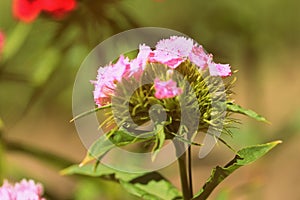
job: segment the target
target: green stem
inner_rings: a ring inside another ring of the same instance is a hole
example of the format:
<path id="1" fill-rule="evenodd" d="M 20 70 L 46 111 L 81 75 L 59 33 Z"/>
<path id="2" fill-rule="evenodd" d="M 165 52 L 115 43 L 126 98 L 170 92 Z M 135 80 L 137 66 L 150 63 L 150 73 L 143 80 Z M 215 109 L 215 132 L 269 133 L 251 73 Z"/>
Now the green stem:
<path id="1" fill-rule="evenodd" d="M 192 171 L 192 165 L 191 150 L 191 146 L 189 146 L 188 149 L 188 168 L 189 184 L 190 192 L 190 196 L 193 197 L 193 186 Z"/>
<path id="2" fill-rule="evenodd" d="M 181 155 L 179 155 L 183 152 L 181 151 L 185 151 L 183 142 L 178 141 L 174 141 L 174 144 L 176 149 L 176 153 L 179 157 L 178 160 L 179 168 L 181 183 L 182 191 L 183 195 L 183 199 L 185 200 L 189 200 L 193 197 L 189 194 L 191 194 L 190 189 L 188 182 L 187 170 L 186 159 L 186 152 L 185 152 Z"/>

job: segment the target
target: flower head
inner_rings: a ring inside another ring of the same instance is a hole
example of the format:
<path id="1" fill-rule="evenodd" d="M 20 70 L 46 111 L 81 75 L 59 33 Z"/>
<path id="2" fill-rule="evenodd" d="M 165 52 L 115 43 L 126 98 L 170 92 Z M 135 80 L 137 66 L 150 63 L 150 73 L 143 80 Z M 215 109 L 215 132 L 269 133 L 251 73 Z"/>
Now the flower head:
<path id="1" fill-rule="evenodd" d="M 159 99 L 161 99 L 172 98 L 181 94 L 182 94 L 183 91 L 182 88 L 178 88 L 176 82 L 171 79 L 167 81 L 162 81 L 157 78 L 157 79 L 154 80 L 154 84 L 155 92 L 154 96 Z"/>
<path id="2" fill-rule="evenodd" d="M 95 85 L 94 96 L 95 102 L 99 107 L 111 103 L 111 98 L 114 94 L 118 83 L 122 83 L 123 78 L 127 80 L 133 78 L 140 82 L 144 74 L 149 73 L 149 66 L 147 73 L 146 70 L 147 66 L 155 63 L 166 66 L 169 70 L 167 70 L 169 78 L 174 70 L 178 71 L 185 76 L 189 76 L 188 79 L 195 80 L 198 78 L 190 78 L 198 75 L 190 73 L 196 73 L 194 69 L 179 66 L 183 65 L 192 66 L 191 63 L 197 65 L 196 70 L 201 71 L 209 70 L 211 76 L 218 76 L 225 77 L 231 75 L 230 65 L 224 64 L 216 64 L 213 60 L 213 56 L 206 53 L 201 45 L 195 44 L 194 45 L 193 40 L 180 36 L 171 36 L 170 38 L 161 40 L 157 43 L 155 49 L 153 50 L 148 46 L 144 44 L 139 45 L 139 51 L 137 57 L 131 60 L 128 58 L 121 55 L 115 64 L 110 64 L 104 67 L 100 67 L 98 71 L 97 80 L 91 82 Z M 155 97 L 159 99 L 172 98 L 182 93 L 182 89 L 176 87 L 176 82 L 170 79 L 169 81 L 161 81 L 158 79 L 154 81 L 155 93 Z M 181 72 L 182 68 L 187 72 Z"/>

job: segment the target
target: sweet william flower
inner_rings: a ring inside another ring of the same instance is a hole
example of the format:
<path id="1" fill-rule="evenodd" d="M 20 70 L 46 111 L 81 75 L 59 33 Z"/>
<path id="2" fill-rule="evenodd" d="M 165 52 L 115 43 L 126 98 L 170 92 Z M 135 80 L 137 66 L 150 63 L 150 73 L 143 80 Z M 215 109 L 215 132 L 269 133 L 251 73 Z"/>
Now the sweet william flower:
<path id="1" fill-rule="evenodd" d="M 139 45 L 139 52 L 136 58 L 132 60 L 130 60 L 121 55 L 116 64 L 110 64 L 104 67 L 100 67 L 98 71 L 97 80 L 91 81 L 94 86 L 94 100 L 97 106 L 100 107 L 105 105 L 111 103 L 111 99 L 114 94 L 118 83 L 122 83 L 122 79 L 128 79 L 133 78 L 139 81 L 146 69 L 147 63 L 159 63 L 169 68 L 168 73 L 174 71 L 179 65 L 187 60 L 196 65 L 198 70 L 202 71 L 209 70 L 211 76 L 219 76 L 224 77 L 232 75 L 229 64 L 216 64 L 213 60 L 212 54 L 208 54 L 204 51 L 203 47 L 197 44 L 193 44 L 193 40 L 171 35 L 171 38 L 160 40 L 157 44 L 155 49 L 153 50 L 148 46 L 144 44 Z M 181 94 L 182 89 L 176 87 L 176 82 L 171 80 L 163 82 L 163 81 L 156 80 L 154 84 L 156 90 L 155 97 L 160 99 L 167 98 L 172 98 Z"/>
<path id="2" fill-rule="evenodd" d="M 100 67 L 98 70 L 97 79 L 96 81 L 91 81 L 95 88 L 93 93 L 94 95 L 94 100 L 96 104 L 100 107 L 107 104 L 111 102 L 111 97 L 114 93 L 115 87 L 116 89 L 116 84 L 122 80 L 124 78 L 128 78 L 131 64 L 128 58 L 125 58 L 122 54 L 115 64 L 110 64 L 104 67 Z"/>
<path id="3" fill-rule="evenodd" d="M 177 87 L 177 86 L 176 82 L 171 79 L 167 81 L 162 81 L 159 79 L 157 77 L 154 81 L 155 94 L 154 95 L 157 99 L 161 99 L 172 98 L 181 94 L 182 94 L 183 91 L 182 88 Z"/>
<path id="4" fill-rule="evenodd" d="M 54 17 L 58 18 L 62 17 L 66 14 L 76 8 L 76 1 L 74 0 L 14 0 L 13 3 L 13 14 L 16 18 L 20 20 L 28 23 L 34 21 L 42 11 L 44 11 Z"/>

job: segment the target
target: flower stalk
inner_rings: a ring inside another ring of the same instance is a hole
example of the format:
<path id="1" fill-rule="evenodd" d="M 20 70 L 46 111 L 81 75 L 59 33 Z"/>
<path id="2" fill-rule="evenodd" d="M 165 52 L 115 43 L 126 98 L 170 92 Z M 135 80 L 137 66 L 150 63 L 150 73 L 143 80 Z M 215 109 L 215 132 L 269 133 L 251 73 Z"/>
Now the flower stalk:
<path id="1" fill-rule="evenodd" d="M 186 159 L 186 152 L 181 150 L 184 148 L 184 144 L 182 142 L 178 141 L 174 141 L 174 143 L 176 151 L 177 156 L 179 156 L 177 161 L 178 161 L 179 169 L 181 184 L 182 191 L 184 200 L 190 200 L 192 197 L 192 191 L 190 183 L 189 185 L 188 171 Z M 184 152 L 181 156 L 177 155 L 182 152 Z"/>

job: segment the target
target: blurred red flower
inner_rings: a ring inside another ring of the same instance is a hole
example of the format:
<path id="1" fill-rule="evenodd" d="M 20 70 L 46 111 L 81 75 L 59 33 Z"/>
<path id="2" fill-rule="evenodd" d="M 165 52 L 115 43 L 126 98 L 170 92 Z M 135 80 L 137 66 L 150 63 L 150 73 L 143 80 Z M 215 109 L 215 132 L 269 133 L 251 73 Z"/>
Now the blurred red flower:
<path id="1" fill-rule="evenodd" d="M 40 0 L 40 1 L 42 5 L 42 9 L 47 12 L 51 14 L 52 16 L 57 17 L 62 17 L 67 13 L 75 9 L 76 5 L 76 1 L 74 0 Z"/>
<path id="2" fill-rule="evenodd" d="M 41 4 L 39 0 L 14 0 L 13 3 L 13 14 L 16 18 L 26 22 L 30 22 L 37 18 L 37 17 L 41 11 Z"/>
<path id="3" fill-rule="evenodd" d="M 25 22 L 31 22 L 37 18 L 41 11 L 44 11 L 57 18 L 63 17 L 66 13 L 75 9 L 76 5 L 76 0 L 14 0 L 13 3 L 13 15 L 18 19 Z"/>

